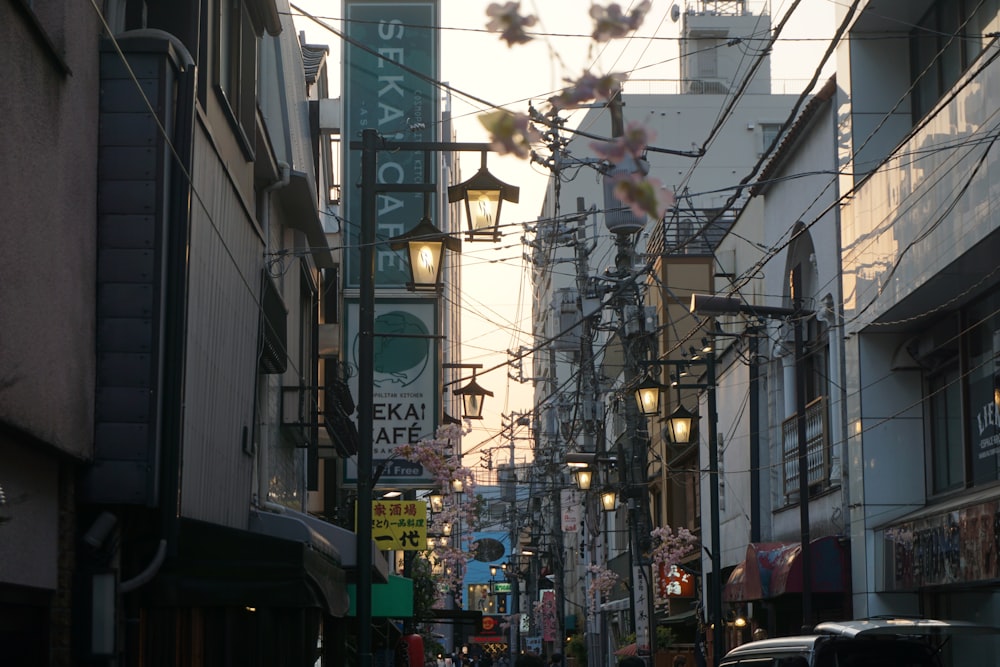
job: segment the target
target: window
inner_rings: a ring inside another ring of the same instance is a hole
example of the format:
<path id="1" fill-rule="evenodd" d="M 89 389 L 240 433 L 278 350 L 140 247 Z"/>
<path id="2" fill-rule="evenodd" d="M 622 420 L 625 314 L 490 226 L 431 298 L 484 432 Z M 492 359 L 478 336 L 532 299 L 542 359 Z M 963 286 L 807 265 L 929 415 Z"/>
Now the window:
<path id="1" fill-rule="evenodd" d="M 913 84 L 912 107 L 913 122 L 917 121 L 929 112 L 937 102 L 956 82 L 964 71 L 976 60 L 988 42 L 985 33 L 996 29 L 999 3 L 995 0 L 963 0 L 959 3 L 948 0 L 937 0 L 910 33 L 909 40 L 911 73 L 910 77 Z"/>
<path id="2" fill-rule="evenodd" d="M 827 325 L 816 317 L 808 319 L 805 324 L 803 357 L 802 361 L 805 365 L 805 398 L 807 404 L 826 395 L 829 383 L 828 371 L 829 363 L 829 345 Z"/>
<path id="3" fill-rule="evenodd" d="M 759 155 L 765 154 L 769 149 L 779 134 L 781 127 L 781 123 L 759 123 L 761 140 Z"/>
<path id="4" fill-rule="evenodd" d="M 696 41 L 696 57 L 697 75 L 699 79 L 717 78 L 718 74 L 718 56 L 719 40 L 711 39 L 701 39 Z"/>
<path id="5" fill-rule="evenodd" d="M 254 150 L 252 140 L 255 134 L 256 96 L 258 41 L 246 2 L 242 0 L 218 0 L 217 53 L 216 89 L 248 160 L 253 159 Z"/>
<path id="6" fill-rule="evenodd" d="M 965 346 L 967 358 L 967 403 L 966 422 L 970 440 L 968 454 L 971 466 L 972 485 L 988 484 L 1000 478 L 1000 315 L 996 314 L 1000 302 L 1000 295 L 970 308 L 967 318 L 968 335 Z"/>
<path id="7" fill-rule="evenodd" d="M 930 485 L 932 494 L 938 494 L 964 487 L 965 474 L 964 465 L 964 447 L 962 433 L 961 403 L 958 361 L 957 356 L 942 369 L 928 377 L 927 388 L 929 394 L 927 404 L 930 446 Z"/>
<path id="8" fill-rule="evenodd" d="M 798 362 L 804 365 L 802 376 L 804 381 L 807 472 L 810 494 L 830 487 L 829 403 L 827 396 L 829 385 L 829 338 L 827 325 L 817 318 L 809 318 L 804 325 L 802 358 Z M 799 489 L 799 435 L 797 413 L 782 421 L 782 458 L 783 492 L 787 503 L 797 502 Z M 795 392 L 797 387 L 791 386 L 786 391 Z"/>
<path id="9" fill-rule="evenodd" d="M 938 495 L 974 486 L 993 484 L 1000 478 L 1000 313 L 1000 292 L 982 299 L 961 313 L 961 325 L 955 314 L 930 327 L 917 344 L 917 359 L 924 369 L 924 406 L 928 494 Z"/>

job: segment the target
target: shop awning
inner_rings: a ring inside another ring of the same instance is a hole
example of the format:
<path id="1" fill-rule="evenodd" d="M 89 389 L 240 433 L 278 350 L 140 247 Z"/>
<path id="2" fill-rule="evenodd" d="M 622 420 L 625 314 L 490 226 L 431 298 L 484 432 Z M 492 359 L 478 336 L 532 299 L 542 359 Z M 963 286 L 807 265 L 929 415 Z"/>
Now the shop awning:
<path id="1" fill-rule="evenodd" d="M 697 615 L 696 610 L 692 609 L 687 611 L 667 616 L 656 615 L 657 624 L 664 625 L 672 625 L 697 624 Z"/>
<path id="2" fill-rule="evenodd" d="M 372 584 L 371 589 L 371 616 L 381 618 L 392 618 L 397 619 L 413 617 L 413 580 L 405 577 L 389 574 L 387 583 L 381 584 Z M 357 592 L 355 584 L 348 584 L 349 606 L 348 616 L 356 616 L 356 608 Z"/>
<path id="3" fill-rule="evenodd" d="M 773 542 L 769 543 L 752 543 L 748 545 L 745 559 L 734 568 L 723 590 L 723 600 L 730 602 L 736 602 L 774 598 L 787 593 L 802 593 L 801 543 L 795 542 Z M 848 552 L 840 538 L 832 535 L 812 541 L 810 545 L 812 564 L 812 593 L 840 593 L 850 590 Z"/>
<path id="4" fill-rule="evenodd" d="M 336 558 L 323 546 L 186 518 L 181 519 L 175 554 L 170 557 L 144 592 L 153 604 L 167 606 L 217 606 L 319 608 L 331 616 L 342 617 L 348 610 L 348 598 L 344 572 Z"/>
<path id="5" fill-rule="evenodd" d="M 306 513 L 287 509 L 280 513 L 262 512 L 256 511 L 251 513 L 250 528 L 254 530 L 279 537 L 304 541 L 310 541 L 315 544 L 323 544 L 334 550 L 349 582 L 357 581 L 357 542 L 356 533 Z M 372 579 L 373 583 L 386 583 L 389 571 L 388 562 L 373 540 L 371 547 Z"/>

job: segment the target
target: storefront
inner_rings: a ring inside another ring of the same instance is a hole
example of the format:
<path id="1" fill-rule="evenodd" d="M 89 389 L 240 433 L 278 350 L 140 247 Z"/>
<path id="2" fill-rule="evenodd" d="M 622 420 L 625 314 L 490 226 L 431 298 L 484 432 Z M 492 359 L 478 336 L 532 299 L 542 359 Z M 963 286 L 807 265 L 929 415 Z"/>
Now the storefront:
<path id="1" fill-rule="evenodd" d="M 796 542 L 749 543 L 745 559 L 734 567 L 723 589 L 723 600 L 728 604 L 732 619 L 742 618 L 747 622 L 745 635 L 752 636 L 753 629 L 761 628 L 771 637 L 798 633 L 801 626 L 801 599 L 803 588 L 801 544 Z M 814 539 L 810 544 L 811 566 L 812 571 L 810 593 L 817 620 L 850 618 L 850 556 L 847 539 L 836 536 Z"/>

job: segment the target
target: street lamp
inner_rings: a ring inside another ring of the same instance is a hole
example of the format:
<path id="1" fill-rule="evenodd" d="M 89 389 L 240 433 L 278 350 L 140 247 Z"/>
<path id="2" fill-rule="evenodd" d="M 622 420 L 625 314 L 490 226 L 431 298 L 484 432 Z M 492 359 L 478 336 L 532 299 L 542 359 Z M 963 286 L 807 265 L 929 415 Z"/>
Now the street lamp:
<path id="1" fill-rule="evenodd" d="M 637 387 L 634 393 L 636 401 L 640 414 L 644 416 L 656 416 L 659 412 L 659 405 L 660 385 L 650 379 L 647 379 Z"/>
<path id="2" fill-rule="evenodd" d="M 428 496 L 430 509 L 432 513 L 438 513 L 443 511 L 444 501 L 443 495 L 439 492 L 435 491 Z"/>
<path id="3" fill-rule="evenodd" d="M 454 390 L 454 395 L 462 397 L 463 405 L 463 416 L 467 419 L 482 419 L 483 403 L 484 397 L 493 397 L 494 393 L 480 386 L 476 380 L 476 370 L 482 368 L 482 364 L 476 363 L 446 363 L 441 367 L 448 369 L 460 368 L 473 370 L 473 375 L 469 383 L 463 387 Z"/>
<path id="4" fill-rule="evenodd" d="M 739 314 L 785 320 L 792 318 L 793 328 L 795 375 L 795 406 L 796 411 L 800 525 L 801 540 L 800 545 L 800 555 L 802 566 L 802 624 L 804 628 L 812 626 L 812 559 L 810 551 L 809 478 L 807 431 L 805 409 L 805 366 L 802 361 L 803 351 L 802 320 L 813 312 L 803 307 L 799 290 L 801 283 L 801 265 L 796 265 L 789 274 L 789 287 L 793 308 L 749 305 L 737 298 L 709 295 L 691 294 L 690 313 L 711 316 L 731 314 Z"/>
<path id="5" fill-rule="evenodd" d="M 360 143 L 352 141 L 350 148 L 361 150 L 361 189 L 359 310 L 358 325 L 358 367 L 362 369 L 358 383 L 358 429 L 361 440 L 357 457 L 357 512 L 356 541 L 358 574 L 357 591 L 358 651 L 359 667 L 371 667 L 372 663 L 372 566 L 373 560 L 372 519 L 374 404 L 375 332 L 375 284 L 376 232 L 378 220 L 378 195 L 387 192 L 435 192 L 435 184 L 391 184 L 378 182 L 378 151 L 474 151 L 484 153 L 490 150 L 489 144 L 468 144 L 453 142 L 398 142 L 381 138 L 375 128 L 365 128 Z M 410 264 L 419 268 L 424 262 L 418 261 Z M 427 261 L 427 267 L 432 267 L 434 262 Z"/>
<path id="6" fill-rule="evenodd" d="M 687 444 L 691 441 L 694 430 L 694 425 L 699 417 L 695 414 L 686 409 L 680 402 L 675 409 L 668 417 L 666 421 L 666 432 L 669 442 L 676 444 Z"/>
<path id="7" fill-rule="evenodd" d="M 591 488 L 593 477 L 593 471 L 589 468 L 577 468 L 573 470 L 572 475 L 579 490 L 586 491 Z"/>
<path id="8" fill-rule="evenodd" d="M 603 489 L 600 495 L 600 500 L 602 508 L 605 512 L 610 512 L 615 510 L 617 503 L 617 492 L 612 488 L 608 487 L 608 488 Z"/>
<path id="9" fill-rule="evenodd" d="M 436 292 L 441 290 L 440 274 L 442 267 L 442 257 L 444 248 L 456 252 L 461 252 L 461 241 L 441 232 L 425 215 L 414 228 L 403 234 L 390 239 L 390 248 L 394 250 L 406 249 L 409 260 L 409 271 L 411 279 L 406 288 L 411 291 Z"/>
<path id="10" fill-rule="evenodd" d="M 454 391 L 454 394 L 462 397 L 463 403 L 463 413 L 466 419 L 482 419 L 483 403 L 483 398 L 488 396 L 492 398 L 493 392 L 485 389 L 476 382 L 476 375 L 474 369 L 473 376 L 468 384 Z"/>
<path id="11" fill-rule="evenodd" d="M 468 241 L 499 241 L 501 236 L 498 230 L 502 202 L 506 200 L 517 204 L 519 197 L 519 188 L 504 183 L 491 174 L 486 167 L 486 152 L 483 150 L 481 167 L 478 172 L 465 182 L 448 188 L 449 203 L 464 201 L 468 225 Z"/>

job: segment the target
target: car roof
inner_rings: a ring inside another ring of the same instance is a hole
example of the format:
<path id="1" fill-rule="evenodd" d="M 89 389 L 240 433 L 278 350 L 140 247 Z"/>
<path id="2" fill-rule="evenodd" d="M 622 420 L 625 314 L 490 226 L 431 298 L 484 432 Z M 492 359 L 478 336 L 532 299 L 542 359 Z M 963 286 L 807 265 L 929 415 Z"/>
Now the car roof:
<path id="1" fill-rule="evenodd" d="M 726 657 L 732 656 L 737 657 L 743 655 L 761 652 L 768 653 L 777 653 L 794 652 L 799 653 L 812 651 L 818 642 L 828 639 L 828 636 L 818 635 L 801 635 L 766 639 L 754 641 L 735 647 L 727 653 Z"/>
<path id="2" fill-rule="evenodd" d="M 738 659 L 763 654 L 798 653 L 811 653 L 817 649 L 818 644 L 828 641 L 859 639 L 889 639 L 912 638 L 916 636 L 939 636 L 955 634 L 1000 634 L 1000 628 L 959 621 L 906 618 L 879 617 L 869 619 L 821 623 L 814 628 L 815 634 L 784 637 L 753 641 L 734 648 L 725 655 L 726 659 Z"/>
<path id="3" fill-rule="evenodd" d="M 877 617 L 869 619 L 821 623 L 814 628 L 815 633 L 843 637 L 912 636 L 916 635 L 923 636 L 965 634 L 1000 634 L 1000 628 L 961 621 L 909 618 Z"/>

